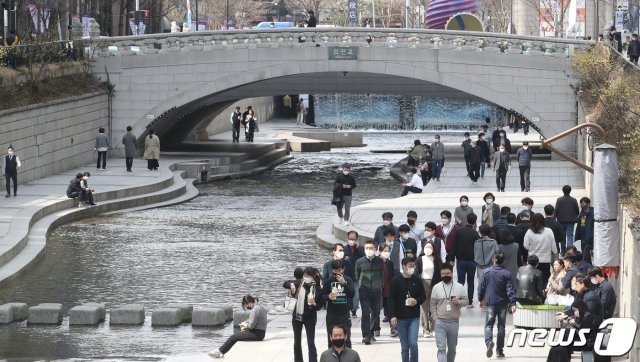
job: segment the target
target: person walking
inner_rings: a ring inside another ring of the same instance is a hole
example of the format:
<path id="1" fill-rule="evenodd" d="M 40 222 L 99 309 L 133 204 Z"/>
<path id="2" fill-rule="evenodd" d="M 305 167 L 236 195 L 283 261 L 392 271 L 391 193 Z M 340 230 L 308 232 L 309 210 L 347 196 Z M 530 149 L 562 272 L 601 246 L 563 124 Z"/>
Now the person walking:
<path id="1" fill-rule="evenodd" d="M 511 273 L 502 266 L 505 260 L 505 254 L 499 251 L 494 255 L 494 265 L 487 270 L 481 277 L 478 289 L 478 297 L 481 308 L 486 309 L 486 315 L 484 333 L 485 343 L 487 347 L 486 356 L 489 358 L 493 356 L 493 347 L 496 346 L 497 356 L 501 358 L 505 357 L 504 352 L 504 347 L 506 316 L 507 310 L 514 314 L 516 307 L 516 299 L 515 290 L 511 282 Z M 493 340 L 493 328 L 497 318 L 497 337 L 495 344 Z"/>
<path id="2" fill-rule="evenodd" d="M 475 185 L 480 177 L 480 166 L 483 161 L 482 152 L 477 146 L 477 142 L 471 142 L 471 146 L 468 152 L 468 164 L 469 176 L 471 180 Z"/>
<path id="3" fill-rule="evenodd" d="M 464 135 L 464 139 L 461 145 L 461 147 L 463 150 L 463 154 L 467 171 L 467 176 L 471 176 L 470 167 L 470 151 L 472 146 L 471 144 L 470 133 L 465 131 Z"/>
<path id="4" fill-rule="evenodd" d="M 212 358 L 218 359 L 223 358 L 225 354 L 229 352 L 236 342 L 241 341 L 260 341 L 264 340 L 268 320 L 267 322 L 268 311 L 258 303 L 258 299 L 251 296 L 251 295 L 247 295 L 242 298 L 242 308 L 250 311 L 249 319 L 239 324 L 242 332 L 231 335 L 220 348 L 211 351 L 207 354 Z"/>
<path id="5" fill-rule="evenodd" d="M 416 269 L 414 258 L 409 256 L 402 259 L 402 274 L 398 275 L 392 279 L 389 297 L 390 301 L 389 306 L 392 327 L 396 327 L 400 338 L 402 362 L 418 362 L 418 337 L 420 322 L 420 310 L 421 306 L 425 301 L 425 292 L 420 278 L 414 274 Z"/>
<path id="6" fill-rule="evenodd" d="M 389 323 L 390 327 L 390 337 L 398 337 L 397 329 L 391 326 L 390 322 L 389 301 L 389 297 L 391 281 L 397 273 L 392 261 L 391 250 L 393 248 L 399 248 L 397 240 L 394 242 L 377 246 L 380 253 L 380 257 L 383 261 L 384 265 L 382 287 L 382 307 L 384 315 L 383 323 Z"/>
<path id="7" fill-rule="evenodd" d="M 432 241 L 427 241 L 424 245 L 421 253 L 416 260 L 416 274 L 421 279 L 425 294 L 425 300 L 421 306 L 420 319 L 423 330 L 423 338 L 429 338 L 433 337 L 435 331 L 433 319 L 430 314 L 430 303 L 432 286 L 440 282 L 440 272 L 443 262 L 439 254 L 437 245 Z"/>
<path id="8" fill-rule="evenodd" d="M 498 124 L 496 129 L 493 132 L 491 137 L 493 146 L 494 152 L 497 152 L 501 142 L 501 133 L 504 133 L 504 128 L 503 124 Z"/>
<path id="9" fill-rule="evenodd" d="M 454 215 L 456 223 L 459 227 L 463 226 L 467 224 L 467 215 L 473 213 L 474 213 L 473 208 L 469 206 L 469 199 L 467 195 L 462 195 L 459 199 L 460 205 L 454 211 Z"/>
<path id="10" fill-rule="evenodd" d="M 160 141 L 158 137 L 155 133 L 154 129 L 149 129 L 149 136 L 145 138 L 145 146 L 144 151 L 143 158 L 147 160 L 148 164 L 147 168 L 151 171 L 153 170 L 157 171 L 159 166 L 159 162 L 158 161 L 160 153 Z"/>
<path id="11" fill-rule="evenodd" d="M 240 111 L 240 107 L 236 105 L 234 113 L 233 111 L 230 118 L 230 122 L 232 126 L 232 143 L 234 142 L 239 143 L 240 126 L 243 118 L 242 119 L 242 114 Z"/>
<path id="12" fill-rule="evenodd" d="M 137 144 L 135 135 L 133 135 L 131 126 L 126 126 L 127 133 L 123 136 L 122 141 L 123 146 L 124 144 L 125 150 L 125 159 L 127 172 L 132 172 L 133 159 L 137 154 Z"/>
<path id="13" fill-rule="evenodd" d="M 441 257 L 439 259 L 444 263 L 447 259 L 446 245 L 443 239 L 436 236 L 437 227 L 435 223 L 430 221 L 425 224 L 425 230 L 424 237 L 421 241 L 421 250 L 428 242 L 432 243 L 437 247 L 433 250 L 436 254 L 433 255 Z"/>
<path id="14" fill-rule="evenodd" d="M 431 295 L 430 306 L 431 315 L 434 320 L 438 362 L 454 362 L 455 360 L 458 337 L 459 323 L 461 308 L 467 305 L 468 301 L 466 291 L 462 285 L 453 281 L 453 267 L 449 262 L 442 265 L 441 274 L 441 281 L 433 286 Z"/>
<path id="15" fill-rule="evenodd" d="M 319 362 L 362 362 L 357 352 L 346 346 L 347 331 L 345 326 L 339 325 L 334 325 L 331 329 L 329 337 L 331 344 L 330 348 L 322 353 Z"/>
<path id="16" fill-rule="evenodd" d="M 500 144 L 498 151 L 494 155 L 493 168 L 496 173 L 496 181 L 497 189 L 500 193 L 505 191 L 506 176 L 508 171 L 510 167 L 510 156 L 509 152 L 507 152 L 504 144 Z"/>
<path id="17" fill-rule="evenodd" d="M 303 98 L 300 98 L 296 106 L 297 117 L 297 121 L 296 124 L 299 125 L 303 125 L 304 123 L 305 107 Z"/>
<path id="18" fill-rule="evenodd" d="M 632 36 L 627 48 L 627 54 L 629 58 L 629 61 L 635 65 L 639 64 L 638 63 L 638 60 L 640 56 L 640 41 L 638 38 L 638 34 L 634 33 Z"/>
<path id="19" fill-rule="evenodd" d="M 448 256 L 451 252 L 454 239 L 456 233 L 458 229 L 458 225 L 452 221 L 452 216 L 451 212 L 447 210 L 443 210 L 440 214 L 441 218 L 441 223 L 436 227 L 435 236 L 443 240 L 445 244 L 445 249 L 444 251 Z"/>
<path id="20" fill-rule="evenodd" d="M 374 241 L 377 246 L 385 242 L 384 231 L 387 230 L 393 230 L 395 236 L 395 240 L 399 238 L 399 234 L 398 227 L 393 224 L 393 214 L 390 212 L 383 212 L 381 216 L 382 216 L 383 224 L 377 227 L 374 236 Z"/>
<path id="21" fill-rule="evenodd" d="M 254 111 L 250 110 L 248 115 L 247 118 L 247 142 L 253 143 L 254 139 L 254 135 L 258 127 L 257 124 L 257 119 L 254 115 Z"/>
<path id="22" fill-rule="evenodd" d="M 477 278 L 481 279 L 484 272 L 487 268 L 491 267 L 493 261 L 493 257 L 500 251 L 497 243 L 495 239 L 491 238 L 491 228 L 485 224 L 481 224 L 478 229 L 480 238 L 474 242 L 474 261 L 476 264 Z"/>
<path id="23" fill-rule="evenodd" d="M 447 261 L 452 263 L 455 261 L 456 263 L 458 283 L 464 286 L 466 277 L 468 303 L 469 307 L 473 307 L 473 299 L 475 284 L 476 264 L 474 260 L 474 244 L 480 237 L 473 227 L 477 221 L 477 217 L 474 213 L 467 215 L 467 224 L 457 230 L 454 239 L 451 252 L 447 257 Z"/>
<path id="24" fill-rule="evenodd" d="M 482 159 L 480 171 L 480 178 L 484 179 L 485 170 L 485 166 L 491 169 L 491 154 L 488 140 L 485 140 L 486 128 L 484 126 L 485 132 L 478 133 L 478 139 L 476 143 L 482 154 Z M 485 126 L 487 125 L 482 125 Z"/>
<path id="25" fill-rule="evenodd" d="M 545 226 L 551 229 L 554 235 L 554 238 L 556 242 L 556 247 L 562 256 L 564 256 L 566 252 L 566 243 L 565 238 L 564 231 L 562 227 L 558 222 L 554 216 L 555 210 L 553 205 L 548 204 L 544 206 L 545 220 Z"/>
<path id="26" fill-rule="evenodd" d="M 334 182 L 334 188 L 341 192 L 343 202 L 336 204 L 338 216 L 341 220 L 341 223 L 348 226 L 350 222 L 350 209 L 352 201 L 352 192 L 356 187 L 356 181 L 353 175 L 351 174 L 350 165 L 345 162 L 341 167 L 342 173 L 337 175 L 336 179 Z M 344 215 L 343 212 L 343 206 L 344 208 Z"/>
<path id="27" fill-rule="evenodd" d="M 431 144 L 432 160 L 432 179 L 440 181 L 441 172 L 444 162 L 444 146 L 440 139 L 440 135 L 435 135 L 435 141 Z"/>
<path id="28" fill-rule="evenodd" d="M 363 344 L 368 345 L 375 340 L 374 331 L 379 331 L 380 327 L 380 321 L 379 317 L 380 311 L 380 304 L 382 293 L 382 285 L 384 264 L 381 258 L 375 255 L 376 245 L 373 240 L 367 240 L 364 245 L 365 256 L 359 259 L 356 264 L 355 274 L 360 286 L 359 295 L 362 312 L 361 325 L 361 330 L 363 338 Z"/>
<path id="29" fill-rule="evenodd" d="M 321 305 L 326 305 L 326 323 L 328 339 L 328 345 L 330 349 L 332 345 L 331 337 L 333 326 L 340 325 L 344 326 L 346 331 L 345 345 L 351 349 L 351 322 L 349 301 L 354 297 L 353 280 L 344 274 L 345 264 L 342 259 L 331 260 L 331 269 L 332 273 L 324 280 L 321 296 Z"/>
<path id="30" fill-rule="evenodd" d="M 245 109 L 245 110 L 242 115 L 242 119 L 241 123 L 244 129 L 245 137 L 245 141 L 248 141 L 248 123 L 249 119 L 248 117 L 250 113 L 251 111 L 252 113 L 252 106 L 247 106 Z"/>
<path id="31" fill-rule="evenodd" d="M 545 227 L 544 215 L 537 213 L 532 216 L 530 229 L 526 232 L 523 245 L 529 254 L 535 255 L 539 258 L 538 269 L 542 271 L 543 275 L 543 283 L 546 285 L 551 274 L 551 262 L 556 259 L 558 253 L 553 233 L 550 228 Z"/>
<path id="32" fill-rule="evenodd" d="M 594 246 L 594 211 L 590 204 L 590 199 L 587 197 L 582 197 L 580 201 L 581 212 L 578 216 L 578 222 L 575 234 L 575 240 L 581 240 L 581 249 L 584 261 L 590 264 L 592 263 L 593 250 Z"/>
<path id="33" fill-rule="evenodd" d="M 16 197 L 17 195 L 17 175 L 18 169 L 22 167 L 21 161 L 18 156 L 15 152 L 13 146 L 10 145 L 7 149 L 7 154 L 5 155 L 3 169 L 3 175 L 5 176 L 6 188 L 6 196 L 8 199 L 11 195 L 11 181 L 13 181 L 13 196 Z"/>
<path id="34" fill-rule="evenodd" d="M 353 281 L 355 294 L 350 303 L 351 305 L 352 317 L 356 317 L 359 306 L 359 283 L 355 276 L 355 268 L 357 260 L 365 256 L 364 249 L 363 247 L 358 245 L 358 232 L 352 230 L 347 233 L 347 245 L 345 245 L 344 254 L 344 259 L 346 263 L 350 264 L 350 266 L 347 270 L 348 275 Z"/>
<path id="35" fill-rule="evenodd" d="M 304 271 L 302 283 L 296 286 L 296 290 L 293 294 L 297 299 L 296 307 L 293 312 L 292 324 L 294 335 L 294 362 L 303 362 L 303 357 L 301 343 L 302 329 L 305 328 L 309 358 L 309 362 L 317 362 L 317 352 L 315 344 L 315 329 L 317 321 L 317 310 L 322 308 L 321 297 L 320 280 L 316 279 L 317 271 L 311 267 L 307 267 Z"/>
<path id="36" fill-rule="evenodd" d="M 570 185 L 565 185 L 562 189 L 564 195 L 557 199 L 555 207 L 555 215 L 558 222 L 563 229 L 566 241 L 566 248 L 573 246 L 574 236 L 574 227 L 578 217 L 580 210 L 577 200 L 570 195 L 572 189 Z"/>
<path id="37" fill-rule="evenodd" d="M 416 241 L 420 241 L 424 238 L 425 228 L 421 226 L 416 223 L 418 216 L 414 210 L 410 210 L 407 214 L 407 224 L 410 228 L 410 237 L 416 240 Z"/>
<path id="38" fill-rule="evenodd" d="M 483 205 L 481 209 L 482 213 L 482 218 L 480 223 L 488 225 L 491 227 L 495 226 L 495 223 L 500 219 L 501 215 L 501 209 L 499 205 L 495 203 L 495 196 L 490 192 L 484 195 L 483 199 L 486 205 Z"/>
<path id="39" fill-rule="evenodd" d="M 524 141 L 521 148 L 518 149 L 516 153 L 516 158 L 518 162 L 520 174 L 520 179 L 521 191 L 525 192 L 530 192 L 530 173 L 532 156 L 532 151 L 529 147 L 528 141 Z"/>
<path id="40" fill-rule="evenodd" d="M 101 169 L 102 171 L 106 171 L 106 159 L 107 151 L 109 147 L 109 139 L 105 132 L 105 128 L 100 128 L 95 140 L 95 146 L 94 151 L 97 151 L 98 156 L 97 159 L 97 169 Z"/>
<path id="41" fill-rule="evenodd" d="M 523 264 L 523 262 L 519 246 L 516 242 L 512 234 L 505 228 L 499 230 L 499 233 L 496 238 L 499 250 L 505 254 L 505 262 L 503 266 L 512 274 L 512 284 L 516 289 L 518 285 L 516 277 L 518 270 Z"/>

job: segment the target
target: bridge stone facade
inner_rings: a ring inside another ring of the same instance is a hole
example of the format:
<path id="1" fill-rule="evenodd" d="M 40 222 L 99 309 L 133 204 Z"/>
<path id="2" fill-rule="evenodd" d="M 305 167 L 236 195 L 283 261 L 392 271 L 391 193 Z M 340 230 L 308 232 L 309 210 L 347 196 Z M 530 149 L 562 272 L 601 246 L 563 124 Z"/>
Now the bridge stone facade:
<path id="1" fill-rule="evenodd" d="M 303 28 L 212 32 L 109 38 L 109 46 L 96 51 L 94 72 L 104 80 L 108 77 L 115 86 L 112 135 L 117 141 L 127 125 L 133 126 L 135 133 L 143 137 L 148 127 L 153 127 L 167 146 L 177 144 L 190 135 L 204 136 L 204 131 L 215 115 L 232 103 L 243 98 L 289 94 L 324 93 L 368 93 L 466 98 L 486 101 L 521 114 L 540 128 L 544 137 L 550 137 L 577 124 L 577 110 L 570 56 L 593 46 L 592 42 L 485 33 L 391 29 L 315 29 Z M 335 47 L 344 47 L 358 55 L 347 55 L 345 60 L 330 60 L 329 54 Z M 569 137 L 555 145 L 562 150 L 575 153 L 577 142 Z"/>

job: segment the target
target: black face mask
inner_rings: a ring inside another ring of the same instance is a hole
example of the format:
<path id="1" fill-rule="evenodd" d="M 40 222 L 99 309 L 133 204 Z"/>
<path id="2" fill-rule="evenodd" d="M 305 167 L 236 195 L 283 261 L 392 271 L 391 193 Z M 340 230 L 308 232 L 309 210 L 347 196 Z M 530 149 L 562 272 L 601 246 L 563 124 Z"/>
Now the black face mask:
<path id="1" fill-rule="evenodd" d="M 452 280 L 452 276 L 442 276 L 441 278 L 443 282 L 447 283 L 447 284 L 451 282 Z"/>
<path id="2" fill-rule="evenodd" d="M 416 220 L 411 219 L 407 219 L 407 224 L 412 225 L 414 225 L 416 221 Z"/>
<path id="3" fill-rule="evenodd" d="M 345 343 L 345 339 L 332 339 L 332 344 L 336 347 L 341 348 Z"/>

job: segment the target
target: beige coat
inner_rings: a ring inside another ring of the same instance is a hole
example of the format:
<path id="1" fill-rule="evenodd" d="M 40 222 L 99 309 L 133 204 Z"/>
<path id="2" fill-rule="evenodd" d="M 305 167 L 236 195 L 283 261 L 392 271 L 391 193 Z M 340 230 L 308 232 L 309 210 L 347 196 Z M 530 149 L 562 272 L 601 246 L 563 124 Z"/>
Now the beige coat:
<path id="1" fill-rule="evenodd" d="M 160 151 L 160 141 L 158 137 L 154 134 L 151 138 L 147 136 L 145 139 L 145 145 L 143 159 L 159 159 Z"/>

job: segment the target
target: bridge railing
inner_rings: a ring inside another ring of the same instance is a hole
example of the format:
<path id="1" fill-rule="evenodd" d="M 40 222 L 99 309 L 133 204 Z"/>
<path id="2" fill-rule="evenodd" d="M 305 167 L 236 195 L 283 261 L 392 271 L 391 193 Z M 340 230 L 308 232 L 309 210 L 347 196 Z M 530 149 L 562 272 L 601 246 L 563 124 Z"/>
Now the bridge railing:
<path id="1" fill-rule="evenodd" d="M 576 52 L 582 52 L 592 47 L 596 42 L 579 40 L 547 38 L 497 33 L 411 29 L 335 28 L 292 28 L 288 29 L 261 29 L 159 34 L 143 36 L 116 37 L 100 40 L 106 47 L 97 54 L 105 56 L 112 54 L 147 54 L 167 51 L 225 49 L 263 48 L 276 47 L 352 46 L 403 48 L 423 48 L 494 52 L 514 54 L 551 56 L 556 57 L 569 57 Z"/>

